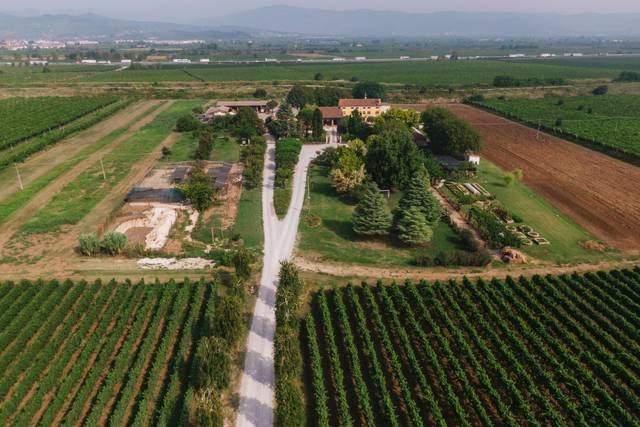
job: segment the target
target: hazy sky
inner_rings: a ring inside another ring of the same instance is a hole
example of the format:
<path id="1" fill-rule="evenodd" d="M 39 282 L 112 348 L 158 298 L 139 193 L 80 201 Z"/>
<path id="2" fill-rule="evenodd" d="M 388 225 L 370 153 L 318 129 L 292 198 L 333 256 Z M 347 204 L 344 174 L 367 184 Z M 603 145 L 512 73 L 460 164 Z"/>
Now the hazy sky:
<path id="1" fill-rule="evenodd" d="M 209 16 L 218 16 L 242 10 L 275 4 L 284 4 L 296 6 L 319 7 L 327 9 L 350 9 L 365 8 L 383 10 L 399 10 L 413 12 L 429 12 L 446 10 L 473 11 L 547 12 L 570 13 L 593 12 L 640 12 L 640 0 L 539 0 L 531 2 L 524 2 L 516 0 L 450 0 L 446 2 L 431 0 L 325 0 L 321 2 L 305 0 L 87 0 L 0 0 L 0 9 L 7 11 L 37 11 L 75 13 L 94 12 L 120 18 L 147 20 L 163 20 L 175 22 L 203 22 Z"/>

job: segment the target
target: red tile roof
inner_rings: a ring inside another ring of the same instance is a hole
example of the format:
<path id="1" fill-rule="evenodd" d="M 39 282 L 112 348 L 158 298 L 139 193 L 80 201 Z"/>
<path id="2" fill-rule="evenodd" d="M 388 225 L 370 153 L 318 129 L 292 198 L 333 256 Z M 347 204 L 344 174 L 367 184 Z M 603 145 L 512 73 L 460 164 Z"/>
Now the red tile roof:
<path id="1" fill-rule="evenodd" d="M 339 102 L 339 107 L 343 108 L 348 107 L 354 108 L 355 107 L 377 107 L 382 105 L 382 99 L 340 99 Z"/>
<path id="2" fill-rule="evenodd" d="M 343 115 L 342 110 L 338 107 L 319 107 L 324 119 L 339 119 L 343 117 Z"/>

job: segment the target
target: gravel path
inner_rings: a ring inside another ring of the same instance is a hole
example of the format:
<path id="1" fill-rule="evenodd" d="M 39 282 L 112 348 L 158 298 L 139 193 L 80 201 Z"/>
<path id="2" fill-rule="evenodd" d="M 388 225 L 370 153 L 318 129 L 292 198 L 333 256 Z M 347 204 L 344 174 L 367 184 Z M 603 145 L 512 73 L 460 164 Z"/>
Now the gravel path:
<path id="1" fill-rule="evenodd" d="M 274 376 L 274 353 L 273 340 L 275 328 L 275 302 L 280 262 L 289 259 L 292 255 L 305 194 L 305 187 L 308 167 L 312 159 L 329 144 L 303 146 L 294 176 L 292 200 L 286 218 L 278 221 L 273 204 L 275 169 L 275 141 L 269 137 L 264 169 L 262 199 L 264 238 L 264 249 L 263 268 L 258 296 L 256 303 L 246 348 L 245 365 L 240 387 L 240 403 L 236 426 L 241 427 L 258 426 L 273 426 L 273 420 L 275 375 Z"/>

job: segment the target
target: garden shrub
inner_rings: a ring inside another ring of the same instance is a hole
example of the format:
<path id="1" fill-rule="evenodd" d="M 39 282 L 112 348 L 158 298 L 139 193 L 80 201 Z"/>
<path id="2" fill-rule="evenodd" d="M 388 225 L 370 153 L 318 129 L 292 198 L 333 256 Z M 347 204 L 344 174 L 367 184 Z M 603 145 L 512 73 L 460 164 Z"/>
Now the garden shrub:
<path id="1" fill-rule="evenodd" d="M 203 337 L 198 342 L 194 360 L 195 382 L 196 387 L 200 389 L 205 388 L 212 388 L 220 392 L 229 385 L 230 377 L 230 370 L 231 362 L 228 349 L 228 344 L 224 339 L 216 337 Z"/>
<path id="2" fill-rule="evenodd" d="M 100 245 L 103 252 L 107 254 L 112 256 L 121 254 L 127 246 L 127 237 L 125 234 L 117 232 L 107 232 L 104 236 L 102 241 Z"/>
<path id="3" fill-rule="evenodd" d="M 100 252 L 101 246 L 99 239 L 97 238 L 95 234 L 91 233 L 92 234 L 82 234 L 78 236 L 79 246 L 79 250 L 82 255 L 88 256 L 92 256 L 96 255 Z"/>

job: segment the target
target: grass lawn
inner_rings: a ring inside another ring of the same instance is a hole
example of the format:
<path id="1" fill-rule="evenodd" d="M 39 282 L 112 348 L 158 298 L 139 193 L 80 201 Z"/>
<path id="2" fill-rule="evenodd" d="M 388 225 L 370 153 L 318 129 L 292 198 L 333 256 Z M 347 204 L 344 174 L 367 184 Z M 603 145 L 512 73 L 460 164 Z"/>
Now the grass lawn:
<path id="1" fill-rule="evenodd" d="M 209 160 L 215 161 L 235 163 L 239 161 L 240 155 L 240 146 L 235 139 L 226 135 L 220 135 L 214 139 L 214 145 Z M 190 132 L 188 133 L 183 133 L 181 137 L 172 147 L 172 151 L 171 155 L 163 159 L 164 162 L 174 163 L 179 162 L 188 162 L 194 160 L 195 152 L 198 146 L 198 139 Z"/>
<path id="2" fill-rule="evenodd" d="M 434 231 L 434 239 L 428 247 L 417 249 L 406 248 L 392 238 L 376 240 L 362 239 L 353 232 L 351 224 L 351 215 L 356 206 L 346 203 L 332 188 L 328 174 L 328 168 L 314 165 L 310 169 L 311 213 L 321 217 L 322 223 L 316 228 L 309 227 L 304 219 L 309 207 L 308 202 L 303 212 L 299 229 L 298 253 L 308 258 L 317 260 L 366 265 L 407 267 L 417 253 L 428 253 L 434 255 L 442 251 L 461 249 L 459 237 L 448 224 L 440 223 Z M 388 201 L 392 208 L 397 205 L 400 195 L 396 194 Z"/>
<path id="3" fill-rule="evenodd" d="M 515 182 L 506 187 L 504 180 L 504 172 L 483 158 L 480 167 L 478 181 L 490 192 L 510 211 L 522 217 L 524 223 L 530 226 L 551 242 L 552 245 L 523 247 L 524 252 L 536 258 L 560 263 L 575 262 L 585 262 L 613 255 L 612 253 L 604 254 L 586 250 L 579 244 L 585 240 L 597 240 L 574 222 L 556 209 L 544 199 L 520 182 Z"/>
<path id="4" fill-rule="evenodd" d="M 262 247 L 264 238 L 263 234 L 262 217 L 262 199 L 261 186 L 250 190 L 243 189 L 237 212 L 236 223 L 232 229 L 234 233 L 239 233 L 247 247 Z"/>

